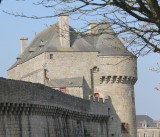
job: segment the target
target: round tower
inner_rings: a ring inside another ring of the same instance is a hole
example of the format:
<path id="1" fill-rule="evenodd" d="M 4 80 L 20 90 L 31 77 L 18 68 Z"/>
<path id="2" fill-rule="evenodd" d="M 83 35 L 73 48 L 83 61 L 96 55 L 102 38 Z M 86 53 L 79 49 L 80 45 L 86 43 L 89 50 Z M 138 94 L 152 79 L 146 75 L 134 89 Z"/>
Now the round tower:
<path id="1" fill-rule="evenodd" d="M 111 103 L 110 122 L 108 123 L 112 123 L 109 127 L 109 133 L 111 136 L 122 137 L 136 137 L 136 123 L 135 104 L 134 89 L 134 85 L 137 79 L 137 58 L 124 47 L 121 42 L 118 38 L 111 35 L 107 32 L 114 33 L 112 29 L 107 25 L 109 24 L 106 24 L 101 27 L 109 28 L 106 33 L 102 34 L 99 39 L 97 43 L 97 48 L 101 49 L 98 55 L 98 65 L 96 66 L 98 71 L 97 70 L 94 74 L 93 72 L 94 90 L 93 88 L 94 93 L 100 93 L 104 98 L 108 96 L 110 96 L 112 102 Z"/>

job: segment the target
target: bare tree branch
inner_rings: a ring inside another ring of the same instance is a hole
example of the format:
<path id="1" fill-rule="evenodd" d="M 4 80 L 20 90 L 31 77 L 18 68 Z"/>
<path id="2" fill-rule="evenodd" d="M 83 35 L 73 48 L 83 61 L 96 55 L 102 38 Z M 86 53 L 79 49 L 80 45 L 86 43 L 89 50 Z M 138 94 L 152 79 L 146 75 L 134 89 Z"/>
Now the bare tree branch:
<path id="1" fill-rule="evenodd" d="M 137 55 L 145 55 L 150 52 L 160 53 L 160 4 L 160 0 L 98 0 L 100 1 L 94 0 L 37 0 L 37 2 L 33 3 L 36 6 L 42 6 L 47 9 L 52 9 L 53 13 L 52 15 L 40 16 L 32 15 L 30 16 L 23 13 L 18 13 L 3 11 L 8 14 L 18 17 L 22 17 L 35 19 L 52 18 L 58 16 L 63 13 L 67 13 L 71 15 L 76 15 L 77 19 L 85 21 L 87 24 L 87 16 L 96 17 L 106 17 L 113 28 L 119 36 L 125 45 L 127 47 L 131 50 Z M 87 32 L 86 27 L 81 27 L 81 31 Z"/>

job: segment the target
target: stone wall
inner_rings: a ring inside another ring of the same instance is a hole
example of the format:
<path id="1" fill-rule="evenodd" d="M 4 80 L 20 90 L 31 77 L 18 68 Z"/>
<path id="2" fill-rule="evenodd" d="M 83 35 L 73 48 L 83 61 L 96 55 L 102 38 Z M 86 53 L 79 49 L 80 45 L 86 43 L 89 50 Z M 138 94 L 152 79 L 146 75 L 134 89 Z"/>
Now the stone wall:
<path id="1" fill-rule="evenodd" d="M 65 93 L 76 97 L 83 98 L 84 94 L 83 92 L 83 88 L 81 87 L 65 87 Z M 60 88 L 53 88 L 55 89 L 60 91 Z"/>
<path id="2" fill-rule="evenodd" d="M 113 106 L 114 106 L 115 112 L 118 115 L 119 119 L 117 122 L 121 122 L 117 124 L 117 130 L 119 130 L 119 132 L 115 132 L 115 134 L 119 134 L 123 137 L 135 137 L 136 135 L 136 122 L 135 107 L 134 86 L 134 85 L 137 80 L 137 62 L 135 57 L 127 56 L 120 56 L 116 57 L 116 56 L 109 57 L 105 56 L 99 56 L 98 61 L 99 59 L 100 66 L 97 66 L 97 71 L 93 73 L 94 87 L 94 91 L 102 94 L 105 99 L 106 95 L 111 97 Z M 128 124 L 128 134 L 122 131 L 121 124 L 124 124 L 122 123 Z"/>
<path id="3" fill-rule="evenodd" d="M 91 87 L 91 74 L 90 69 L 91 69 L 95 66 L 97 66 L 97 52 L 46 52 L 45 56 L 46 60 L 46 67 L 48 71 L 47 74 L 48 78 L 54 79 L 52 78 L 59 79 L 76 77 L 84 77 L 90 89 Z M 53 54 L 53 59 L 49 59 L 50 54 Z M 89 91 L 89 89 L 85 89 L 88 91 Z"/>
<path id="4" fill-rule="evenodd" d="M 21 64 L 20 64 L 13 68 L 9 70 L 8 71 L 8 78 L 13 79 L 26 81 L 30 81 L 31 82 L 44 84 L 44 76 L 45 60 L 45 54 L 43 54 L 45 53 L 41 54 L 35 57 L 30 60 L 27 60 L 27 56 L 26 59 L 27 61 Z M 34 53 L 29 53 L 32 54 Z M 19 61 L 18 59 L 17 61 Z"/>
<path id="5" fill-rule="evenodd" d="M 86 81 L 85 85 L 82 90 L 89 93 L 85 95 L 85 99 L 89 94 L 100 93 L 104 98 L 111 97 L 113 107 L 114 111 L 113 114 L 117 114 L 116 115 L 114 119 L 111 123 L 110 129 L 111 133 L 118 136 L 129 137 L 136 137 L 135 109 L 134 94 L 134 85 L 137 79 L 137 70 L 136 57 L 132 56 L 101 56 L 96 52 L 68 52 L 63 51 L 59 52 L 48 52 L 44 53 L 43 58 L 45 58 L 44 62 L 46 70 L 46 77 L 49 79 L 59 79 L 77 77 L 83 77 Z M 33 73 L 39 69 L 45 69 L 36 67 L 36 69 L 29 68 L 28 75 L 24 80 L 35 82 L 42 81 L 44 80 L 44 76 L 43 72 L 38 77 L 37 73 Z M 37 67 L 39 62 L 41 67 L 42 65 L 39 58 L 35 58 L 29 63 L 23 63 L 23 69 L 27 65 L 32 67 L 32 62 L 37 62 Z M 121 123 L 125 123 L 129 124 L 129 132 L 123 134 L 121 128 Z M 24 77 L 24 74 L 22 67 L 20 70 Z M 27 74 L 27 70 L 25 70 L 25 75 Z M 52 58 L 49 57 L 52 53 Z M 14 78 L 14 75 L 11 77 Z M 14 70 L 9 70 L 12 71 Z"/>
<path id="6" fill-rule="evenodd" d="M 13 80 L 7 80 L 0 77 L 0 137 L 53 137 L 51 136 L 58 137 L 104 137 L 108 136 L 108 124 L 110 103 L 110 99 L 105 100 L 96 98 L 92 98 L 90 100 L 86 100 L 68 95 L 52 89 L 43 85 L 39 84 L 34 84 L 29 82 L 25 82 Z"/>

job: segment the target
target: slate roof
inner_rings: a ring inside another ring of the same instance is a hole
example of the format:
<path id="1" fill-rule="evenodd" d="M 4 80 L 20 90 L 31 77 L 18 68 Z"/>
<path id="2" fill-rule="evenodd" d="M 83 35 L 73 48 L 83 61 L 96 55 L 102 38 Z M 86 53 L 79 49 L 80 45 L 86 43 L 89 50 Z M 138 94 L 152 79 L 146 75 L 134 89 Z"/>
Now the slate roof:
<path id="1" fill-rule="evenodd" d="M 133 54 L 128 51 L 123 45 L 107 22 L 103 20 L 103 22 L 100 26 L 98 31 L 99 31 L 97 35 L 85 34 L 77 33 L 71 26 L 70 29 L 70 48 L 65 49 L 60 46 L 59 34 L 58 27 L 59 29 L 58 23 L 52 25 L 38 34 L 33 40 L 31 43 L 19 57 L 18 57 L 16 62 L 9 69 L 9 70 L 15 67 L 19 64 L 21 64 L 37 56 L 42 53 L 47 52 L 61 52 L 65 51 L 82 52 L 98 52 L 98 55 L 113 56 L 133 56 Z M 42 42 L 43 40 L 43 44 L 42 46 Z"/>
<path id="2" fill-rule="evenodd" d="M 83 85 L 83 77 L 72 77 L 74 78 L 69 78 L 57 79 L 53 79 L 49 80 L 48 85 L 51 87 L 55 88 L 70 87 L 82 87 Z"/>
<path id="3" fill-rule="evenodd" d="M 137 123 L 137 127 L 140 127 L 138 128 L 142 127 L 142 123 L 145 122 L 146 122 L 148 128 L 149 127 L 156 127 L 156 124 L 152 118 L 146 115 L 137 115 L 136 118 Z"/>

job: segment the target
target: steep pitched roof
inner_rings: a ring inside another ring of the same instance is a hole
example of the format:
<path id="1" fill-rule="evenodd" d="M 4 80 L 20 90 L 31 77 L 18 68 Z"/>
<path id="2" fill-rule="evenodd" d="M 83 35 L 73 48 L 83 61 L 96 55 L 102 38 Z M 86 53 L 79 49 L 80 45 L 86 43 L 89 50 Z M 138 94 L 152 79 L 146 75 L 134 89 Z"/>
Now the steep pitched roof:
<path id="1" fill-rule="evenodd" d="M 147 125 L 147 127 L 156 127 L 156 124 L 152 118 L 147 115 L 137 115 L 136 118 L 137 123 L 137 127 L 142 127 L 142 123 L 144 123 L 144 121 Z"/>
<path id="2" fill-rule="evenodd" d="M 9 70 L 15 67 L 19 64 L 21 64 L 37 56 L 42 53 L 47 52 L 61 52 L 65 51 L 80 52 L 98 52 L 98 55 L 113 56 L 133 56 L 133 54 L 128 51 L 123 45 L 107 22 L 103 21 L 98 30 L 99 31 L 97 35 L 85 34 L 77 33 L 73 28 L 69 27 L 70 33 L 70 47 L 65 49 L 60 46 L 59 32 L 58 27 L 59 29 L 59 24 L 57 23 L 53 25 L 52 25 L 38 34 L 31 43 L 20 56 L 20 59 L 18 56 L 18 60 L 15 63 L 15 64 L 10 67 Z M 43 45 L 41 45 L 42 40 L 43 41 Z"/>

